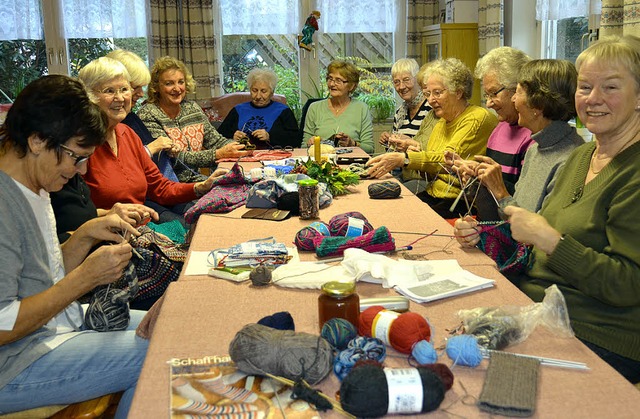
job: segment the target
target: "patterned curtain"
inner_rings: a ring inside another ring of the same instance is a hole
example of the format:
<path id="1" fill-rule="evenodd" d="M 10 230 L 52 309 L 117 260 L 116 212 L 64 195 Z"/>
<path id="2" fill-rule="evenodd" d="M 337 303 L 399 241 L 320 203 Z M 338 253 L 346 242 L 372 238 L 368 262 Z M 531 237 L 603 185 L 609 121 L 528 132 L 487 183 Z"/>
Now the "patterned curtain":
<path id="1" fill-rule="evenodd" d="M 156 58 L 168 55 L 182 60 L 190 70 L 196 82 L 196 90 L 195 99 L 202 99 L 222 95 L 221 81 L 222 63 L 221 41 L 216 32 L 222 32 L 213 28 L 221 28 L 220 13 L 213 11 L 220 11 L 218 0 L 150 0 L 150 63 Z"/>
<path id="2" fill-rule="evenodd" d="M 503 15 L 504 9 L 504 4 L 503 0 L 479 0 L 479 16 L 478 20 L 479 48 L 479 54 L 482 56 L 492 49 L 503 46 L 504 42 L 504 19 Z"/>
<path id="3" fill-rule="evenodd" d="M 603 37 L 609 35 L 631 35 L 640 36 L 640 0 L 602 0 L 602 7 L 599 37 Z"/>
<path id="4" fill-rule="evenodd" d="M 4 0 L 0 2 L 0 20 L 2 23 L 0 26 L 0 41 L 7 41 L 21 39 L 43 39 L 42 20 L 42 14 L 39 0 Z"/>
<path id="5" fill-rule="evenodd" d="M 407 57 L 416 59 L 420 63 L 422 63 L 422 56 L 421 33 L 423 27 L 429 25 L 440 23 L 439 0 L 407 0 Z"/>

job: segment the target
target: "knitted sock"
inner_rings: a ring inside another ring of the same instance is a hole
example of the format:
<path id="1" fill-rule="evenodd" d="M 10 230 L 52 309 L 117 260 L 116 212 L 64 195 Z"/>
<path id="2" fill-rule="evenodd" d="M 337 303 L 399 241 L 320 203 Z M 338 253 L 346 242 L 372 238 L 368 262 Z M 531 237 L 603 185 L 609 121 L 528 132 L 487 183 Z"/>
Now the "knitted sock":
<path id="1" fill-rule="evenodd" d="M 236 401 L 252 402 L 257 400 L 257 395 L 251 391 L 244 389 L 225 385 L 220 377 L 211 379 L 198 380 L 204 387 L 211 391 L 233 400 Z"/>

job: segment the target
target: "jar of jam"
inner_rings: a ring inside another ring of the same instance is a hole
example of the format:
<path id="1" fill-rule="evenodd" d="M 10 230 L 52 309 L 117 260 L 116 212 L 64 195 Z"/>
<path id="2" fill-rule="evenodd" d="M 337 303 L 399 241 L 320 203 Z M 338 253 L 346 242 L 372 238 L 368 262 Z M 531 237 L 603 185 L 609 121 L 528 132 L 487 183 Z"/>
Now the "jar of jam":
<path id="1" fill-rule="evenodd" d="M 358 328 L 360 311 L 359 306 L 359 297 L 355 290 L 355 282 L 346 282 L 332 281 L 325 283 L 322 287 L 322 293 L 318 299 L 319 325 L 321 331 L 325 322 L 332 318 L 342 318 L 348 321 Z"/>

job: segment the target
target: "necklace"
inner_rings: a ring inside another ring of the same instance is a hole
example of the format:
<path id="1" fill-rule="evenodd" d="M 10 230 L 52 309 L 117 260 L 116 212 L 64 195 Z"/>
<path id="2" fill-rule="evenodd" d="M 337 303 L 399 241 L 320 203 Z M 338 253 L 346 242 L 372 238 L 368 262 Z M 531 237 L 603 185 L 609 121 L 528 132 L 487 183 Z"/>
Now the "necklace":
<path id="1" fill-rule="evenodd" d="M 633 140 L 635 140 L 639 133 L 636 133 L 631 139 L 624 143 L 622 147 L 611 157 L 602 157 L 598 156 L 598 145 L 596 148 L 590 160 L 589 168 L 593 174 L 597 174 L 601 172 L 607 165 L 613 159 L 619 154 L 626 149 Z M 597 160 L 603 161 L 608 160 L 597 172 L 594 168 L 594 161 Z"/>
<path id="2" fill-rule="evenodd" d="M 329 104 L 334 114 L 337 116 L 341 114 L 343 112 L 350 102 L 350 98 L 349 100 L 339 107 L 336 107 L 329 99 Z"/>

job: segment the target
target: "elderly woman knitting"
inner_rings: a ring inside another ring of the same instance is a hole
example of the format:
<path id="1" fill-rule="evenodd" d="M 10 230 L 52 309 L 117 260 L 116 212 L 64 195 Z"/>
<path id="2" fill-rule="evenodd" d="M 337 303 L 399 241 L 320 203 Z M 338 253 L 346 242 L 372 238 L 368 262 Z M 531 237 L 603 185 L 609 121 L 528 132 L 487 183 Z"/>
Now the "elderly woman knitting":
<path id="1" fill-rule="evenodd" d="M 115 214 L 93 219 L 82 225 L 62 247 L 58 243 L 49 193 L 60 189 L 74 174 L 86 172 L 88 158 L 104 140 L 108 122 L 99 107 L 92 103 L 80 82 L 62 75 L 49 75 L 30 83 L 18 96 L 0 130 L 0 224 L 0 265 L 4 268 L 0 280 L 0 414 L 49 405 L 77 403 L 111 393 L 124 391 L 115 417 L 126 418 L 147 348 L 147 341 L 136 336 L 134 331 L 142 317 L 143 312 L 131 311 L 131 320 L 127 330 L 102 333 L 84 330 L 83 311 L 76 299 L 98 286 L 111 283 L 120 278 L 132 255 L 132 248 L 123 237 L 130 234 L 140 235 L 131 225 Z M 113 243 L 92 251 L 93 246 L 102 240 Z"/>
<path id="2" fill-rule="evenodd" d="M 472 94 L 474 78 L 471 72 L 466 65 L 456 58 L 432 61 L 425 69 L 422 86 L 423 92 L 439 121 L 434 126 L 425 150 L 419 151 L 408 151 L 404 153 L 387 153 L 370 159 L 368 163 L 368 176 L 378 178 L 383 177 L 392 169 L 402 167 L 426 172 L 428 179 L 427 190 L 416 195 L 430 205 L 432 209 L 445 218 L 455 218 L 460 213 L 468 213 L 463 201 L 458 201 L 457 206 L 451 208 L 461 190 L 460 179 L 443 168 L 445 151 L 450 151 L 463 156 L 484 154 L 488 138 L 497 123 L 496 117 L 482 107 L 471 105 L 468 101 Z"/>
<path id="3" fill-rule="evenodd" d="M 247 140 L 258 149 L 263 149 L 288 146 L 293 147 L 299 147 L 298 132 L 298 125 L 295 116 L 289 107 L 281 103 L 272 100 L 278 80 L 277 76 L 273 70 L 266 68 L 255 68 L 248 73 L 247 82 L 252 101 L 237 105 L 232 109 L 219 127 L 218 132 L 225 137 L 240 141 Z"/>

